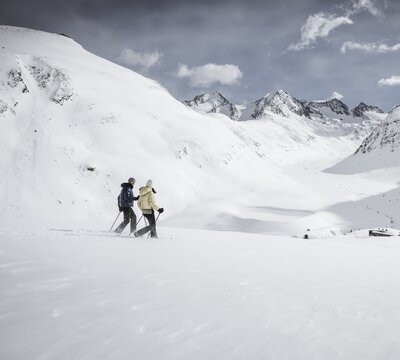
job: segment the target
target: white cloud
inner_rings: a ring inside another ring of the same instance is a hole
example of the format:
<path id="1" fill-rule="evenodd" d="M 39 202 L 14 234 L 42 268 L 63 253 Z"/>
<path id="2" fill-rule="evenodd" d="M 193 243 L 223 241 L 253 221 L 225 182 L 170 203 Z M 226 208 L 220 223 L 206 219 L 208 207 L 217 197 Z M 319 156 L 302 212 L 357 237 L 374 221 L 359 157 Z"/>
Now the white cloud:
<path id="1" fill-rule="evenodd" d="M 303 50 L 309 48 L 320 38 L 326 38 L 332 30 L 342 25 L 353 24 L 353 21 L 349 17 L 332 15 L 321 13 L 317 13 L 308 17 L 307 21 L 301 28 L 301 41 L 296 44 L 289 45 L 288 50 Z"/>
<path id="2" fill-rule="evenodd" d="M 331 94 L 331 95 L 324 99 L 320 100 L 314 100 L 317 102 L 322 102 L 329 101 L 333 99 L 336 99 L 341 100 L 344 96 L 341 94 L 335 91 Z"/>
<path id="3" fill-rule="evenodd" d="M 305 24 L 301 28 L 301 39 L 298 43 L 289 45 L 287 50 L 294 50 L 298 51 L 310 48 L 314 45 L 319 38 L 326 38 L 332 30 L 342 25 L 349 25 L 353 24 L 352 16 L 365 11 L 369 12 L 371 15 L 382 18 L 384 13 L 384 10 L 387 6 L 387 0 L 351 0 L 351 5 L 346 4 L 337 7 L 343 11 L 343 16 L 339 16 L 335 14 L 326 14 L 322 12 L 309 16 Z"/>
<path id="4" fill-rule="evenodd" d="M 153 52 L 136 52 L 130 49 L 123 49 L 120 55 L 117 59 L 117 61 L 124 65 L 131 66 L 138 66 L 147 70 L 148 69 L 156 65 L 160 60 L 163 55 L 157 51 Z"/>
<path id="5" fill-rule="evenodd" d="M 383 79 L 379 80 L 378 85 L 379 86 L 400 86 L 400 76 L 394 76 L 396 75 L 389 77 L 391 78 Z"/>
<path id="6" fill-rule="evenodd" d="M 180 78 L 189 78 L 191 86 L 208 88 L 210 86 L 216 83 L 219 83 L 223 85 L 233 85 L 238 84 L 243 75 L 241 71 L 238 66 L 230 64 L 220 65 L 212 64 L 210 63 L 205 65 L 196 67 L 190 69 L 187 65 L 179 64 L 177 69 L 176 76 Z"/>
<path id="7" fill-rule="evenodd" d="M 336 99 L 340 100 L 344 97 L 343 95 L 335 91 L 328 97 L 327 101 L 328 100 Z"/>
<path id="8" fill-rule="evenodd" d="M 365 11 L 367 11 L 372 15 L 378 17 L 382 17 L 383 15 L 383 9 L 381 9 L 386 7 L 386 2 L 381 0 L 378 1 L 374 0 L 354 0 L 351 8 L 346 10 L 347 11 L 346 15 L 348 16 Z"/>
<path id="9" fill-rule="evenodd" d="M 386 53 L 400 51 L 400 43 L 392 46 L 382 43 L 358 43 L 350 41 L 348 41 L 342 44 L 341 51 L 342 53 L 346 53 L 346 51 L 351 50 L 358 50 L 373 53 Z"/>

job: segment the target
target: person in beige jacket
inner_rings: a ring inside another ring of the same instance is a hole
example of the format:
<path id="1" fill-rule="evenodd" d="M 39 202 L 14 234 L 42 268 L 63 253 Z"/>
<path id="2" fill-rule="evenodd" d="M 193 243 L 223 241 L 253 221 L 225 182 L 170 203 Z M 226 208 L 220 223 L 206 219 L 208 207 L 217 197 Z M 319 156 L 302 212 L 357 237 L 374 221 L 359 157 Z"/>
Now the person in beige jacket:
<path id="1" fill-rule="evenodd" d="M 142 236 L 150 231 L 150 236 L 157 239 L 156 222 L 154 211 L 161 213 L 165 210 L 156 204 L 154 194 L 156 193 L 152 186 L 152 180 L 148 180 L 146 183 L 146 186 L 139 188 L 139 194 L 140 196 L 137 202 L 138 206 L 147 220 L 149 224 L 143 228 L 133 233 L 135 237 Z"/>

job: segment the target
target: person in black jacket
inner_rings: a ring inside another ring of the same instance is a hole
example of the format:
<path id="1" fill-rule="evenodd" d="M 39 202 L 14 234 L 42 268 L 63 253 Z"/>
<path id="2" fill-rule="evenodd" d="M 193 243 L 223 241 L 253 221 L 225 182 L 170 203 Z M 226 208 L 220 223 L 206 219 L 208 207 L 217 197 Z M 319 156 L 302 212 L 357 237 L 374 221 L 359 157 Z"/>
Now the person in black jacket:
<path id="1" fill-rule="evenodd" d="M 136 232 L 136 224 L 137 218 L 135 213 L 132 208 L 134 205 L 134 201 L 139 199 L 139 196 L 137 197 L 134 196 L 133 189 L 135 182 L 135 180 L 132 176 L 127 183 L 122 183 L 121 186 L 122 188 L 119 196 L 118 197 L 118 201 L 119 211 L 124 213 L 124 220 L 115 230 L 116 233 L 121 233 L 125 228 L 130 220 L 130 229 L 131 233 Z"/>

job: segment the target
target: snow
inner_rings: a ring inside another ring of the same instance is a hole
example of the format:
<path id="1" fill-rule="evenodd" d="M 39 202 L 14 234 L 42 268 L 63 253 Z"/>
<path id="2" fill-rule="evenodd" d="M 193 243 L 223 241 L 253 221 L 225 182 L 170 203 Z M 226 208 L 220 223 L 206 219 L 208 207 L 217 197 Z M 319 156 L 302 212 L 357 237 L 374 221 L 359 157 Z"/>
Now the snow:
<path id="1" fill-rule="evenodd" d="M 30 359 L 130 359 L 134 356 L 143 359 L 195 359 L 214 358 L 239 359 L 397 359 L 400 354 L 398 340 L 400 335 L 399 318 L 400 285 L 398 281 L 400 246 L 399 238 L 367 238 L 343 237 L 307 240 L 281 236 L 268 236 L 230 232 L 198 231 L 161 227 L 162 236 L 159 240 L 120 238 L 51 231 L 32 234 L 14 233 L 0 236 L 0 247 L 2 263 L 0 356 L 5 359 L 25 359 L 28 353 Z"/>
<path id="2" fill-rule="evenodd" d="M 333 119 L 311 119 L 289 111 L 297 104 L 282 90 L 269 97 L 277 112 L 266 110 L 260 118 L 246 121 L 233 121 L 220 112 L 203 115 L 185 107 L 156 82 L 95 56 L 65 36 L 0 25 L 0 331 L 0 359 L 16 359 L 184 359 L 398 359 L 399 351 L 399 238 L 367 238 L 368 228 L 400 228 L 400 166 L 391 158 L 397 151 L 352 155 L 364 140 L 360 137 L 372 123 L 341 124 Z M 117 214 L 116 198 L 122 182 L 133 176 L 137 179 L 136 189 L 152 177 L 158 204 L 166 209 L 158 221 L 159 239 L 117 237 L 107 232 Z M 366 160 L 381 157 L 361 170 L 348 157 Z M 341 161 L 346 164 L 346 171 L 340 171 Z"/>
<path id="3" fill-rule="evenodd" d="M 400 165 L 399 157 L 400 139 L 400 105 L 391 111 L 388 115 L 370 134 L 362 143 L 355 153 L 336 165 L 329 170 L 333 172 L 344 173 L 365 172 L 377 169 L 398 168 Z"/>

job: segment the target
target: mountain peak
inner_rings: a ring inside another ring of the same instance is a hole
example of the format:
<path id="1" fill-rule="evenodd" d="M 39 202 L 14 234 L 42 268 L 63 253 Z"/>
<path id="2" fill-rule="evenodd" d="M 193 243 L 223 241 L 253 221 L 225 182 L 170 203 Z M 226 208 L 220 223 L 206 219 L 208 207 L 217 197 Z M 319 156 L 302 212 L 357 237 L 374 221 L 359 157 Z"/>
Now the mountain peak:
<path id="1" fill-rule="evenodd" d="M 268 111 L 284 117 L 290 117 L 294 113 L 300 116 L 310 116 L 305 108 L 303 102 L 295 98 L 282 89 L 276 89 L 276 90 L 253 103 L 254 108 L 254 112 L 251 114 L 252 118 L 259 118 L 268 114 Z"/>
<path id="2" fill-rule="evenodd" d="M 329 100 L 323 101 L 313 101 L 308 103 L 307 105 L 314 109 L 318 112 L 328 117 L 332 117 L 331 115 L 336 114 L 333 116 L 350 116 L 352 117 L 353 115 L 349 107 L 340 100 L 336 98 L 334 98 Z"/>
<path id="3" fill-rule="evenodd" d="M 209 113 L 220 113 L 224 114 L 234 120 L 238 120 L 240 116 L 240 112 L 238 108 L 228 100 L 218 91 L 211 92 L 207 92 L 200 95 L 195 96 L 192 100 L 188 100 L 182 101 L 185 105 L 199 112 L 204 114 Z"/>
<path id="4" fill-rule="evenodd" d="M 361 103 L 356 107 L 352 109 L 353 115 L 356 117 L 360 117 L 365 119 L 369 119 L 368 115 L 366 115 L 366 112 L 374 112 L 379 114 L 383 114 L 384 113 L 379 107 L 375 106 L 367 105 L 367 104 L 363 102 L 359 102 Z"/>

